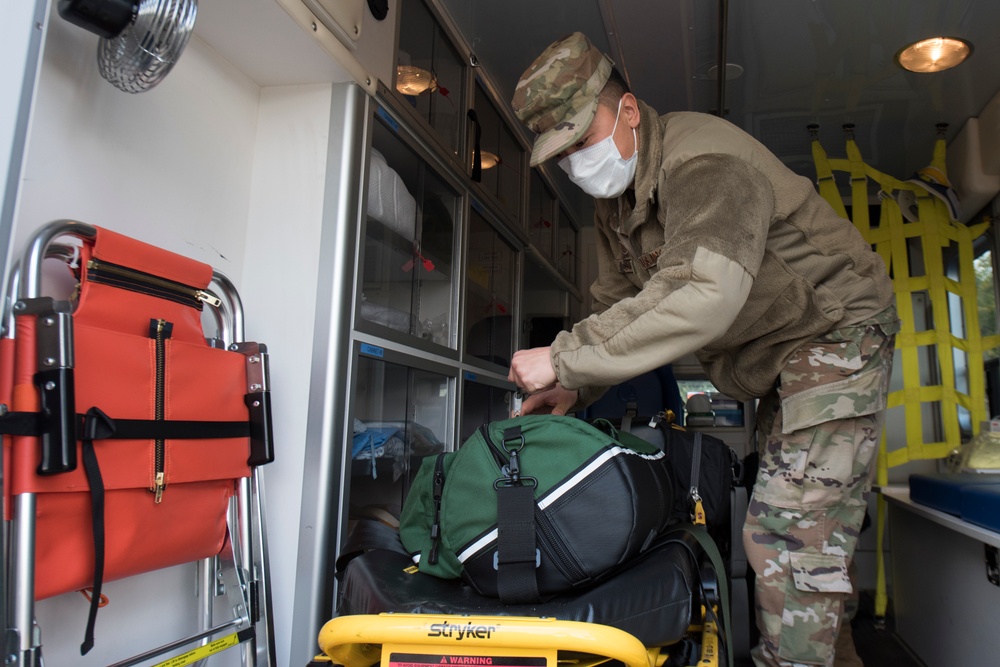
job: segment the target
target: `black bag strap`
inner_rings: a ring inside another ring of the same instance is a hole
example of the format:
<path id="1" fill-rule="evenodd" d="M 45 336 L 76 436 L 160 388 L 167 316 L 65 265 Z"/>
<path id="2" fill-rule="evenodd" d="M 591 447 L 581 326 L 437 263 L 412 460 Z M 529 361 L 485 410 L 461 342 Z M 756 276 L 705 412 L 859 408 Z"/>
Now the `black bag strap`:
<path id="1" fill-rule="evenodd" d="M 709 559 L 710 566 L 719 584 L 720 605 L 722 614 L 721 633 L 726 646 L 727 667 L 733 667 L 734 658 L 731 625 L 729 593 L 729 585 L 723 560 L 718 548 L 704 526 L 691 524 L 680 524 L 675 527 L 682 530 L 695 538 Z M 711 606 L 706 604 L 707 613 L 711 614 Z"/>
<path id="2" fill-rule="evenodd" d="M 502 485 L 497 487 L 497 511 L 498 542 L 497 549 L 497 581 L 500 600 L 505 604 L 522 604 L 537 603 L 541 601 L 536 580 L 537 550 L 535 541 L 534 500 L 534 487 L 526 485 Z"/>
<path id="3" fill-rule="evenodd" d="M 503 447 L 509 456 L 508 462 L 502 469 L 503 477 L 494 482 L 497 498 L 497 522 L 498 534 L 496 567 L 498 595 L 504 604 L 524 604 L 537 603 L 541 601 L 537 583 L 537 571 L 539 555 L 536 542 L 535 508 L 534 491 L 537 480 L 521 475 L 519 451 L 524 447 L 524 438 L 519 425 L 505 429 L 503 436 Z M 508 442 L 520 443 L 508 449 Z"/>
<path id="4" fill-rule="evenodd" d="M 689 499 L 691 506 L 692 521 L 697 518 L 698 506 L 702 499 L 699 490 L 702 453 L 702 433 L 699 431 L 694 433 L 692 455 L 689 495 Z"/>

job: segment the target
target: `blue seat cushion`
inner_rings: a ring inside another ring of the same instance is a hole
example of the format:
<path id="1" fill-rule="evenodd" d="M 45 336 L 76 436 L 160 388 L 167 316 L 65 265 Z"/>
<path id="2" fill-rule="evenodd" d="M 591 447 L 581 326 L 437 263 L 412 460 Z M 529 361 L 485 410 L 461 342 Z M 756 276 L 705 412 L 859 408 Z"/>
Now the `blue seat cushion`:
<path id="1" fill-rule="evenodd" d="M 980 484 L 964 486 L 961 490 L 960 498 L 961 514 L 962 518 L 969 522 L 996 532 L 1000 532 L 1000 479 L 991 484 Z"/>
<path id="2" fill-rule="evenodd" d="M 957 516 L 962 516 L 962 491 L 963 487 L 1000 483 L 1000 477 L 995 477 L 991 475 L 972 473 L 942 473 L 938 474 L 912 474 L 909 479 L 911 501 Z"/>

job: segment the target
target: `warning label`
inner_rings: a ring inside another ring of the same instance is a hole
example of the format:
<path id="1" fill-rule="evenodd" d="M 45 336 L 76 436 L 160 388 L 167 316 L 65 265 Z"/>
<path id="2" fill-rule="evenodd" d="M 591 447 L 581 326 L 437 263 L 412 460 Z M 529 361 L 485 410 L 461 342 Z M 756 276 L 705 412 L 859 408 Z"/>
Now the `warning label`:
<path id="1" fill-rule="evenodd" d="M 431 665 L 438 667 L 444 665 L 483 666 L 494 667 L 546 667 L 546 661 L 544 657 L 447 655 L 392 653 L 389 660 L 389 667 L 427 667 Z"/>

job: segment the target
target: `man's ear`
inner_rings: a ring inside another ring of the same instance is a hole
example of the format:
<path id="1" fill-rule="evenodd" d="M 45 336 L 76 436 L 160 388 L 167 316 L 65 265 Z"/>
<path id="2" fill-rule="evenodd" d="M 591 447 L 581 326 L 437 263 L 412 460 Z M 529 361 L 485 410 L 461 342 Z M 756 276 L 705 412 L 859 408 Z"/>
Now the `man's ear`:
<path id="1" fill-rule="evenodd" d="M 637 98 L 631 93 L 626 93 L 622 99 L 622 113 L 630 128 L 637 128 L 640 121 L 640 113 Z"/>

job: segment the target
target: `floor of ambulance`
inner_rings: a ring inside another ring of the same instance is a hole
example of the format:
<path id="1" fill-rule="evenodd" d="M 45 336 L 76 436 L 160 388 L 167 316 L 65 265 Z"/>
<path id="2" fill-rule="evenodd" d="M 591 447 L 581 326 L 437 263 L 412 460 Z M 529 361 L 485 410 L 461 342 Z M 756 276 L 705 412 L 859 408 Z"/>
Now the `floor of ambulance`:
<path id="1" fill-rule="evenodd" d="M 915 657 L 895 635 L 893 620 L 890 609 L 887 616 L 885 629 L 875 628 L 874 617 L 874 593 L 863 591 L 860 596 L 860 604 L 858 612 L 852 624 L 852 632 L 858 653 L 866 667 L 890 666 L 895 667 L 924 667 L 924 663 Z"/>
<path id="2" fill-rule="evenodd" d="M 890 608 L 884 629 L 876 628 L 874 614 L 874 592 L 862 591 L 860 598 L 860 606 L 852 625 L 852 632 L 858 654 L 866 667 L 925 667 L 925 665 L 911 653 L 895 634 L 893 621 Z M 736 661 L 735 667 L 753 667 L 753 663 L 749 659 L 745 661 Z"/>

